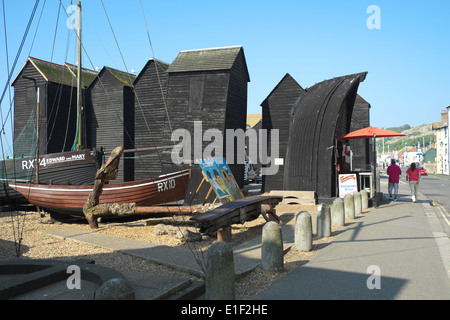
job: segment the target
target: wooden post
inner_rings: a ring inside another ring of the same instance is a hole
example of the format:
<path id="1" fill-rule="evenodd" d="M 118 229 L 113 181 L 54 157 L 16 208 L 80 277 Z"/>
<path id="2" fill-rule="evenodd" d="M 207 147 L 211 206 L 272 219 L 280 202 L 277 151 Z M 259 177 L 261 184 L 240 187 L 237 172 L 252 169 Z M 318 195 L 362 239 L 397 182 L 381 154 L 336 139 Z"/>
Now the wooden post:
<path id="1" fill-rule="evenodd" d="M 40 89 L 38 86 L 37 91 L 37 97 L 36 126 L 36 154 L 35 175 L 35 183 L 38 184 L 39 182 L 39 141 L 40 113 Z"/>
<path id="2" fill-rule="evenodd" d="M 222 228 L 217 231 L 217 241 L 228 242 L 230 242 L 232 239 L 231 225 L 226 227 Z"/>
<path id="3" fill-rule="evenodd" d="M 96 215 L 101 215 L 107 209 L 107 205 L 99 205 L 99 197 L 101 196 L 103 189 L 103 185 L 110 180 L 116 179 L 118 171 L 118 167 L 120 158 L 123 152 L 123 147 L 120 146 L 114 149 L 107 161 L 98 171 L 96 175 L 95 180 L 93 191 L 90 193 L 86 203 L 83 208 L 83 212 L 91 228 L 98 228 L 98 224 Z M 130 204 L 127 205 L 129 208 Z"/>

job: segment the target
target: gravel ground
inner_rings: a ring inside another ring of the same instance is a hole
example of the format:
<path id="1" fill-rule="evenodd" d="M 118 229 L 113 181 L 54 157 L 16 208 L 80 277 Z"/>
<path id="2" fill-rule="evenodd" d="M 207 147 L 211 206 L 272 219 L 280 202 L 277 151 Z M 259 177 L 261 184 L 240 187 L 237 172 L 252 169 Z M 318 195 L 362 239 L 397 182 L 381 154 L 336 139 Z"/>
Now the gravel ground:
<path id="1" fill-rule="evenodd" d="M 98 247 L 66 240 L 62 240 L 42 234 L 42 230 L 69 228 L 82 231 L 90 231 L 89 226 L 85 223 L 62 223 L 53 219 L 48 214 L 43 217 L 34 212 L 0 212 L 0 260 L 16 257 L 18 239 L 21 233 L 21 257 L 28 259 L 45 259 L 74 260 L 82 258 L 95 260 L 96 264 L 122 271 L 134 271 L 165 275 L 171 275 L 195 279 L 194 276 L 163 266 L 152 263 L 146 260 Z M 206 255 L 206 251 L 215 239 L 204 237 L 201 241 L 187 244 L 175 234 L 157 235 L 154 231 L 156 226 L 147 226 L 144 220 L 137 220 L 129 222 L 119 222 L 101 223 L 98 232 L 114 236 L 130 238 L 157 244 L 190 248 Z M 293 248 L 285 255 L 284 264 L 285 270 L 280 273 L 266 271 L 259 267 L 249 274 L 236 282 L 236 297 L 239 299 L 252 297 L 268 288 L 273 282 L 307 261 L 320 248 L 333 240 L 334 236 L 327 238 L 313 240 L 313 251 L 306 253 L 300 253 Z M 232 229 L 233 239 L 230 245 L 235 246 L 256 236 L 261 235 L 265 220 L 261 217 L 253 221 L 240 225 L 234 225 Z M 289 206 L 279 205 L 276 209 L 279 216 L 285 213 L 294 213 L 304 210 L 309 211 L 313 218 L 313 226 L 316 213 L 316 206 Z M 333 235 L 338 230 L 333 228 Z M 293 219 L 286 223 L 294 223 Z M 178 219 L 188 219 L 186 216 Z"/>

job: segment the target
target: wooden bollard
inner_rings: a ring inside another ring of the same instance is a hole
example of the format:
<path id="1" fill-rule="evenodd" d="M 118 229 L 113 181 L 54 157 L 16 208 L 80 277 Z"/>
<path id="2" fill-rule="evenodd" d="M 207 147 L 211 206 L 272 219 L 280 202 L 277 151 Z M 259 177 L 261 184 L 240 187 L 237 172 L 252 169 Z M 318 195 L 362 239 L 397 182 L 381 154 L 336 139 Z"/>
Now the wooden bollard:
<path id="1" fill-rule="evenodd" d="M 294 241 L 295 246 L 298 251 L 306 252 L 311 251 L 312 247 L 312 220 L 311 216 L 308 212 L 304 211 L 300 211 L 296 216 L 295 226 Z"/>
<path id="2" fill-rule="evenodd" d="M 344 226 L 345 224 L 345 219 L 344 202 L 342 198 L 337 198 L 333 201 L 331 217 L 332 217 L 332 225 L 339 226 Z"/>
<path id="3" fill-rule="evenodd" d="M 317 237 L 320 238 L 327 237 L 331 236 L 331 222 L 330 207 L 326 205 L 321 204 L 318 208 L 316 225 L 316 229 Z"/>
<path id="4" fill-rule="evenodd" d="M 361 200 L 362 210 L 364 210 L 368 209 L 369 205 L 368 204 L 368 192 L 366 190 L 362 190 L 361 192 L 360 190 L 361 196 Z"/>
<path id="5" fill-rule="evenodd" d="M 354 198 L 352 194 L 346 194 L 344 198 L 344 203 L 345 217 L 348 219 L 355 219 L 355 215 Z"/>
<path id="6" fill-rule="evenodd" d="M 207 252 L 206 274 L 205 283 L 205 300 L 235 300 L 235 275 L 233 251 L 230 245 L 224 242 L 216 241 L 210 247 Z"/>
<path id="7" fill-rule="evenodd" d="M 357 214 L 361 214 L 362 212 L 361 194 L 360 192 L 355 192 L 353 196 L 354 196 L 355 216 Z"/>
<path id="8" fill-rule="evenodd" d="M 261 261 L 261 267 L 265 270 L 275 271 L 279 272 L 283 270 L 283 244 L 281 228 L 279 224 L 273 221 L 269 221 L 264 225 L 262 233 Z"/>

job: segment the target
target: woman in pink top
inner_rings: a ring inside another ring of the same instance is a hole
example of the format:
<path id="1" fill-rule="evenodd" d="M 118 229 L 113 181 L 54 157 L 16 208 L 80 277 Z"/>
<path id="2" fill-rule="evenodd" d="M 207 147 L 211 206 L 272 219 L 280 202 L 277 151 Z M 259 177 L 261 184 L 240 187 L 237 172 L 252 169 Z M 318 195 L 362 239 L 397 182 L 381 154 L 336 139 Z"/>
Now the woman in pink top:
<path id="1" fill-rule="evenodd" d="M 420 170 L 416 168 L 416 164 L 415 163 L 411 163 L 411 165 L 406 172 L 406 180 L 409 181 L 409 185 L 411 190 L 412 198 L 412 202 L 416 202 L 417 197 L 417 193 L 420 177 Z"/>

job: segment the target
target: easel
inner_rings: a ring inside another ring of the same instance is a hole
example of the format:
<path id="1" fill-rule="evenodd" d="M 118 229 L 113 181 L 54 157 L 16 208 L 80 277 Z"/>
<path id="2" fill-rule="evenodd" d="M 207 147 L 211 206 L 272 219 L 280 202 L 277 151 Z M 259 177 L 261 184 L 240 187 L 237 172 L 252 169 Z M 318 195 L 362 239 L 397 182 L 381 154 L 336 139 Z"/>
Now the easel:
<path id="1" fill-rule="evenodd" d="M 209 181 L 205 175 L 203 171 L 202 172 L 203 178 L 195 192 L 191 199 L 189 204 L 191 205 L 192 202 L 199 191 L 201 187 L 205 181 L 209 182 Z M 211 185 L 202 203 L 202 205 L 205 205 L 207 200 L 209 197 L 213 189 Z M 216 196 L 213 202 L 213 206 L 216 202 L 218 197 Z"/>

